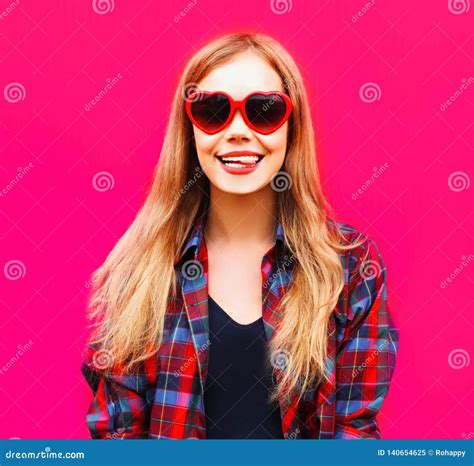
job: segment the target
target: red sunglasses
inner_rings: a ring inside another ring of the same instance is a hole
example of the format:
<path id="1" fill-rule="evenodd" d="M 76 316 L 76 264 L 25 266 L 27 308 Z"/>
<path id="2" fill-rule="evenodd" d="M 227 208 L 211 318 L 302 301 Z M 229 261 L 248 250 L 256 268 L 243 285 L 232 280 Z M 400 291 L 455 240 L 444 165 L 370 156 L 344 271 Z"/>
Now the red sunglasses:
<path id="1" fill-rule="evenodd" d="M 251 129 L 262 134 L 269 134 L 275 131 L 287 121 L 293 108 L 291 100 L 287 94 L 275 91 L 267 92 L 253 92 L 240 101 L 235 101 L 226 93 L 221 91 L 215 92 L 195 91 L 186 99 L 186 111 L 192 123 L 201 130 L 208 134 L 214 134 L 222 130 L 232 121 L 235 111 L 239 109 L 247 126 Z"/>

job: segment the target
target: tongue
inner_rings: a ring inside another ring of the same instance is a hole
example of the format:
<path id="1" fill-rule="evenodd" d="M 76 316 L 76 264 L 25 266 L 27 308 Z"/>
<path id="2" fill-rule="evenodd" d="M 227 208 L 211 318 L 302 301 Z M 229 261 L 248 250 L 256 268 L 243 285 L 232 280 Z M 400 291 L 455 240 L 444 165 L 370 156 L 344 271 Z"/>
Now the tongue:
<path id="1" fill-rule="evenodd" d="M 244 166 L 252 166 L 256 164 L 256 162 L 250 160 L 248 161 L 231 161 L 223 162 L 228 164 L 229 163 L 238 164 Z"/>

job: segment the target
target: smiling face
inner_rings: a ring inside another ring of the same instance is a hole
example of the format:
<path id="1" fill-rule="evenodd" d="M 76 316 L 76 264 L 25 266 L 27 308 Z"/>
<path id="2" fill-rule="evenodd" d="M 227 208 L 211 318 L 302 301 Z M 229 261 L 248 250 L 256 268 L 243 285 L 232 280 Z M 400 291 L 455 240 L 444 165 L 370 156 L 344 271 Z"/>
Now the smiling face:
<path id="1" fill-rule="evenodd" d="M 287 142 L 288 122 L 286 122 L 275 131 L 269 134 L 262 134 L 252 129 L 246 124 L 240 110 L 236 110 L 231 121 L 225 128 L 214 134 L 209 134 L 193 125 L 193 130 L 199 163 L 214 189 L 229 193 L 246 194 L 257 191 L 269 184 L 272 179 L 282 166 L 285 158 Z M 255 53 L 248 51 L 235 56 L 232 60 L 216 68 L 198 83 L 199 90 L 210 92 L 223 91 L 236 101 L 240 101 L 250 94 L 256 92 L 284 91 L 281 78 L 268 62 Z"/>

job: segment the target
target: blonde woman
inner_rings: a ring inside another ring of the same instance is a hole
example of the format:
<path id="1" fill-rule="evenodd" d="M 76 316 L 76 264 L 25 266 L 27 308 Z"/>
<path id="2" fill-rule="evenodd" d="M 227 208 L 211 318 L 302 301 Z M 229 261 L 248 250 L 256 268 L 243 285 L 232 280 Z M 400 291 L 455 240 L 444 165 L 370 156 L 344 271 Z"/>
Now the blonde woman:
<path id="1" fill-rule="evenodd" d="M 208 439 L 213 438 L 324 439 L 381 438 L 376 416 L 387 393 L 394 368 L 399 337 L 387 309 L 386 270 L 376 243 L 349 225 L 335 221 L 321 190 L 308 100 L 300 72 L 288 52 L 272 38 L 262 34 L 230 34 L 207 44 L 189 60 L 175 94 L 165 138 L 150 192 L 136 218 L 96 272 L 89 311 L 94 327 L 82 370 L 95 395 L 86 417 L 92 438 Z"/>

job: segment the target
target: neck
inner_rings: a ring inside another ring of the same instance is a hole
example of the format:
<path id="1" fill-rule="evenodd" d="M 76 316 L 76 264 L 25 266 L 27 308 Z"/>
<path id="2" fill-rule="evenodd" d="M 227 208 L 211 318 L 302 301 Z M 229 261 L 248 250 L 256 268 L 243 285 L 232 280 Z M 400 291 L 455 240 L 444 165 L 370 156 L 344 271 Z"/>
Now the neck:
<path id="1" fill-rule="evenodd" d="M 205 229 L 205 234 L 208 240 L 216 245 L 226 245 L 245 246 L 259 245 L 265 248 L 273 244 L 276 224 L 277 224 L 276 205 L 276 192 L 268 185 L 260 190 L 249 194 L 234 194 L 221 191 L 211 184 L 209 208 Z"/>

